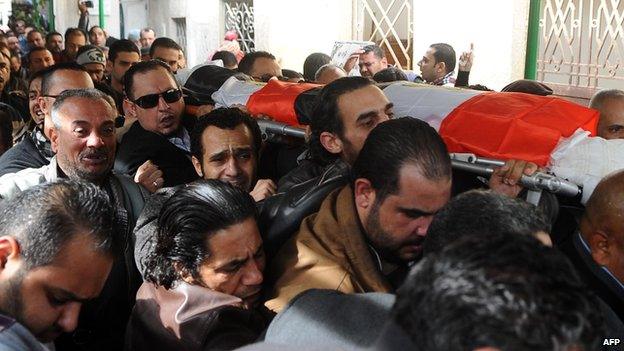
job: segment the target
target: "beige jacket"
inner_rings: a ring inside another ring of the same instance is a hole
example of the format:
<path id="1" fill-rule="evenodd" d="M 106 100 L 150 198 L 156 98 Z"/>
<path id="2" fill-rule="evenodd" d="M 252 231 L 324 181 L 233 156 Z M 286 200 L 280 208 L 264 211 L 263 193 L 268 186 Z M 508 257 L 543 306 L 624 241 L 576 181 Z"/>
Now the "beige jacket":
<path id="1" fill-rule="evenodd" d="M 331 193 L 323 202 L 318 213 L 309 216 L 303 221 L 298 233 L 285 244 L 276 257 L 269 270 L 269 276 L 278 278 L 266 306 L 271 310 L 279 311 L 296 295 L 308 289 L 332 289 L 347 293 L 376 292 L 392 292 L 392 287 L 380 272 L 380 266 L 372 255 L 362 230 L 355 206 L 352 188 L 348 185 Z"/>

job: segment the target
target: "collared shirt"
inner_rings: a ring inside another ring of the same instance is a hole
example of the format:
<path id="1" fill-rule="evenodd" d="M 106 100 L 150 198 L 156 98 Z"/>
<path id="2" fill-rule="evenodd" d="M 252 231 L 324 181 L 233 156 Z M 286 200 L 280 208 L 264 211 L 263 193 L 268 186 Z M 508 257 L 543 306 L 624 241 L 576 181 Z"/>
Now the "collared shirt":
<path id="1" fill-rule="evenodd" d="M 181 131 L 176 135 L 167 138 L 172 144 L 188 153 L 190 152 L 190 136 L 186 128 L 182 127 L 181 126 Z"/>
<path id="2" fill-rule="evenodd" d="M 454 86 L 455 82 L 455 78 L 453 76 L 454 72 L 452 71 L 447 74 L 443 77 L 437 79 L 430 83 L 430 84 L 434 85 L 445 86 Z"/>
<path id="3" fill-rule="evenodd" d="M 617 287 L 619 287 L 620 291 L 624 292 L 624 283 L 620 281 L 611 273 L 607 267 L 599 265 L 591 258 L 591 249 L 587 243 L 584 239 L 580 232 L 576 232 L 576 239 L 579 244 L 580 248 L 584 251 L 582 253 L 587 257 L 586 261 L 591 261 L 587 263 L 594 265 L 593 266 L 597 268 L 610 277 Z"/>

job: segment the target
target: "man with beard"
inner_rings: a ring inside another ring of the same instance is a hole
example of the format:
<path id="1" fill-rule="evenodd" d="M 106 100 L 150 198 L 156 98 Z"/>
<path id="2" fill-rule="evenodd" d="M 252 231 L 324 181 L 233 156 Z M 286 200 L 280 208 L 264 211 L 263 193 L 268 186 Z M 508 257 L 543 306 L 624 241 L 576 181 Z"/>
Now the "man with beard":
<path id="1" fill-rule="evenodd" d="M 7 199 L 30 187 L 64 178 L 86 180 L 99 186 L 108 193 L 111 203 L 115 205 L 115 237 L 121 241 L 116 250 L 113 266 L 104 289 L 105 293 L 99 299 L 87 302 L 80 316 L 78 328 L 73 333 L 63 335 L 57 342 L 57 349 L 68 350 L 82 349 L 97 350 L 114 350 L 122 349 L 126 324 L 140 280 L 134 261 L 131 234 L 137 217 L 142 209 L 146 192 L 130 178 L 113 174 L 112 170 L 116 146 L 115 124 L 116 111 L 111 97 L 95 89 L 75 89 L 65 91 L 56 96 L 50 112 L 52 127 L 50 131 L 50 141 L 56 156 L 51 159 L 50 164 L 36 169 L 31 168 L 0 177 L 0 197 Z"/>
<path id="2" fill-rule="evenodd" d="M 266 303 L 270 309 L 279 310 L 300 292 L 314 288 L 332 289 L 347 293 L 364 292 L 392 292 L 400 285 L 408 271 L 408 263 L 417 260 L 421 254 L 423 241 L 434 214 L 444 206 L 449 199 L 451 191 L 451 168 L 449 156 L 442 140 L 434 129 L 422 121 L 410 118 L 401 118 L 382 123 L 371 132 L 353 166 L 351 183 L 333 192 L 324 200 L 318 213 L 306 218 L 301 225 L 299 232 L 284 245 L 277 255 L 269 272 L 273 278 L 277 278 L 271 300 Z"/>
<path id="3" fill-rule="evenodd" d="M 53 124 L 48 112 L 57 97 L 61 92 L 70 89 L 93 88 L 93 82 L 84 68 L 75 63 L 62 63 L 50 67 L 38 72 L 31 79 L 28 96 L 30 115 L 36 126 L 31 134 L 8 151 L 0 159 L 0 176 L 29 168 L 39 168 L 48 164 L 54 155 L 49 138 Z"/>
<path id="4" fill-rule="evenodd" d="M 64 48 L 63 41 L 63 37 L 60 33 L 56 32 L 51 32 L 46 35 L 46 47 L 52 54 L 55 62 L 60 62 L 61 58 L 61 54 Z"/>
<path id="5" fill-rule="evenodd" d="M 137 119 L 123 137 L 120 144 L 115 163 L 115 170 L 121 173 L 134 176 L 141 165 L 150 160 L 162 173 L 162 180 L 159 176 L 154 182 L 153 187 L 157 189 L 163 186 L 168 187 L 188 183 L 198 178 L 196 171 L 191 161 L 190 146 L 190 135 L 194 122 L 194 118 L 182 118 L 185 107 L 181 89 L 168 65 L 158 60 L 151 60 L 137 63 L 128 69 L 124 77 L 124 89 L 126 96 L 124 103 L 124 109 L 129 117 Z"/>
<path id="6" fill-rule="evenodd" d="M 0 213 L 0 337 L 0 350 L 49 350 L 42 343 L 51 342 L 63 332 L 71 332 L 76 328 L 80 310 L 85 301 L 97 297 L 101 292 L 113 263 L 113 220 L 113 209 L 106 194 L 95 185 L 82 181 L 59 181 L 32 188 L 5 202 Z"/>

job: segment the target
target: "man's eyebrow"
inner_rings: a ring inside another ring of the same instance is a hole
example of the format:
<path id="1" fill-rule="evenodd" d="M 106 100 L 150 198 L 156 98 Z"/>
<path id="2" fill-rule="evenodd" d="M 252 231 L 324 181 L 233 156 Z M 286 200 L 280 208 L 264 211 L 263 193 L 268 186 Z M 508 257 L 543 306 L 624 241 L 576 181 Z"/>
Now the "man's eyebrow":
<path id="1" fill-rule="evenodd" d="M 55 296 L 57 298 L 59 298 L 63 300 L 74 301 L 83 303 L 89 301 L 90 299 L 85 298 L 81 298 L 74 294 L 70 292 L 63 289 L 51 287 L 50 290 Z"/>
<path id="2" fill-rule="evenodd" d="M 239 266 L 244 264 L 250 258 L 236 258 L 221 265 L 218 267 L 214 269 L 217 270 L 221 270 L 229 266 Z"/>
<path id="3" fill-rule="evenodd" d="M 219 157 L 221 157 L 225 155 L 229 154 L 229 150 L 227 148 L 226 150 L 222 150 L 215 153 L 209 155 L 209 159 L 213 159 Z"/>
<path id="4" fill-rule="evenodd" d="M 419 209 L 407 208 L 399 208 L 399 211 L 407 215 L 408 216 L 413 218 L 425 216 L 431 216 L 436 214 L 436 212 L 427 212 Z"/>
<path id="5" fill-rule="evenodd" d="M 374 117 L 378 115 L 378 112 L 376 111 L 369 111 L 359 115 L 356 121 L 356 123 L 361 121 L 367 119 Z"/>

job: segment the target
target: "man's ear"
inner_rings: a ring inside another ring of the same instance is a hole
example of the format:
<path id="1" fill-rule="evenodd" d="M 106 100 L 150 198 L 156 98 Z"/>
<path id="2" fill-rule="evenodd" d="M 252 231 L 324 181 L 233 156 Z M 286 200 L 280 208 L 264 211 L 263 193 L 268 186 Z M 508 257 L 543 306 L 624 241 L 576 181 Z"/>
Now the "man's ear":
<path id="1" fill-rule="evenodd" d="M 136 120 L 136 105 L 130 101 L 126 98 L 124 98 L 123 101 L 123 110 L 126 117 L 135 118 Z"/>
<path id="2" fill-rule="evenodd" d="M 193 164 L 193 165 L 198 176 L 203 178 L 203 174 L 202 165 L 200 161 L 194 156 L 193 155 L 191 159 Z"/>
<path id="3" fill-rule="evenodd" d="M 602 266 L 607 266 L 612 259 L 613 259 L 612 254 L 613 256 L 612 247 L 610 247 L 614 244 L 610 242 L 608 236 L 604 232 L 600 231 L 592 231 L 587 237 L 588 245 L 590 246 L 591 252 L 592 257 L 596 263 Z"/>
<path id="4" fill-rule="evenodd" d="M 105 65 L 106 72 L 110 74 L 112 72 L 113 68 L 112 66 L 113 66 L 111 61 L 107 59 L 106 62 L 106 67 Z"/>
<path id="5" fill-rule="evenodd" d="M 371 183 L 368 179 L 362 178 L 357 178 L 354 183 L 354 195 L 356 207 L 366 211 L 370 210 L 374 204 L 376 195 L 375 191 Z"/>
<path id="6" fill-rule="evenodd" d="M 174 261 L 176 262 L 173 262 L 174 269 L 181 279 L 185 282 L 192 285 L 195 285 L 196 281 L 188 271 L 189 270 L 185 269 L 179 261 Z"/>
<path id="7" fill-rule="evenodd" d="M 0 272 L 2 272 L 7 268 L 7 264 L 10 260 L 19 259 L 21 251 L 20 247 L 14 237 L 8 236 L 2 236 L 0 239 Z"/>
<path id="8" fill-rule="evenodd" d="M 387 57 L 384 57 L 380 60 L 383 66 L 383 67 L 387 67 L 388 66 Z"/>
<path id="9" fill-rule="evenodd" d="M 319 137 L 321 145 L 329 152 L 333 154 L 341 154 L 343 150 L 343 145 L 341 140 L 334 133 L 326 132 L 322 132 Z"/>
<path id="10" fill-rule="evenodd" d="M 435 65 L 437 73 L 443 76 L 446 74 L 446 66 L 445 62 L 441 61 L 441 62 L 436 63 L 436 65 Z"/>
<path id="11" fill-rule="evenodd" d="M 59 132 L 56 127 L 54 125 L 50 128 L 48 128 L 49 132 L 49 137 L 51 142 L 51 146 L 52 150 L 56 153 L 58 153 Z"/>

